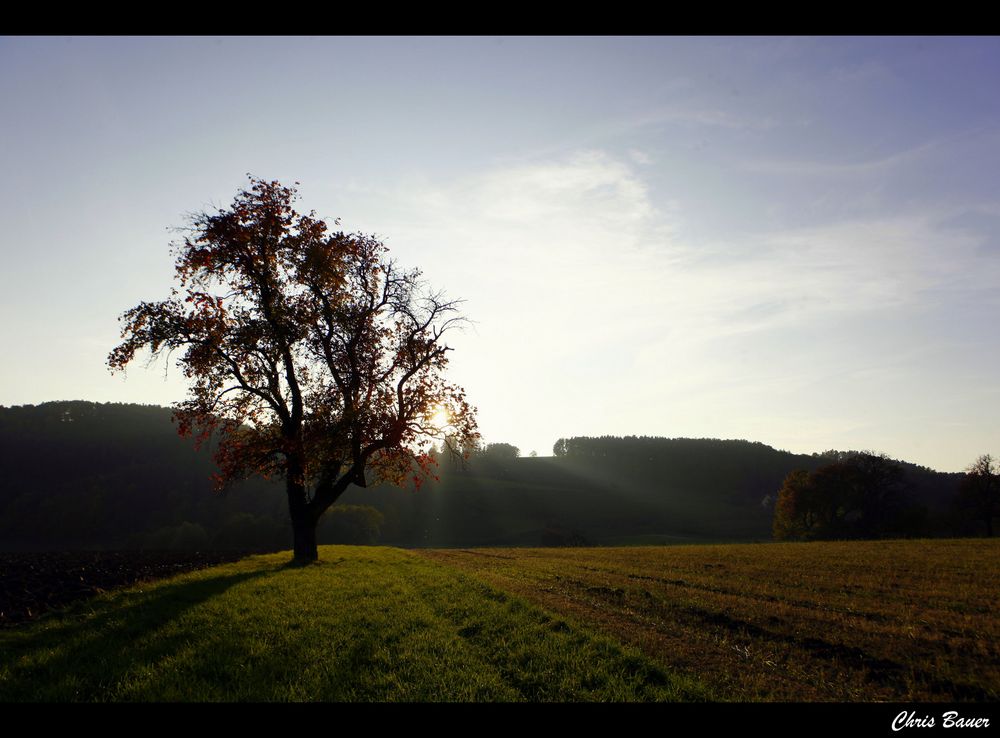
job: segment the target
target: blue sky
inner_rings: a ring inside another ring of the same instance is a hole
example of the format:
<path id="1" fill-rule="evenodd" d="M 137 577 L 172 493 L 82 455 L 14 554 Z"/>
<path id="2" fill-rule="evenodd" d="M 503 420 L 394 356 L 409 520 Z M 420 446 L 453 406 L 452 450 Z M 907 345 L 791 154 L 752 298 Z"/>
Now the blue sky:
<path id="1" fill-rule="evenodd" d="M 996 341 L 1000 293 L 1000 38 L 405 38 L 0 38 L 0 214 L 5 224 L 0 275 L 0 405 L 72 399 L 170 404 L 185 394 L 179 372 L 133 367 L 125 378 L 107 374 L 103 360 L 117 340 L 117 315 L 140 300 L 166 297 L 173 275 L 168 243 L 188 212 L 229 203 L 247 175 L 299 182 L 303 209 L 343 220 L 344 228 L 379 234 L 403 265 L 420 267 L 432 284 L 464 299 L 474 326 L 454 336 L 453 377 L 469 391 L 486 438 L 546 455 L 560 436 L 614 434 L 746 438 L 795 451 L 868 448 L 943 470 L 961 470 L 982 452 L 1000 453 L 1000 346 Z"/>

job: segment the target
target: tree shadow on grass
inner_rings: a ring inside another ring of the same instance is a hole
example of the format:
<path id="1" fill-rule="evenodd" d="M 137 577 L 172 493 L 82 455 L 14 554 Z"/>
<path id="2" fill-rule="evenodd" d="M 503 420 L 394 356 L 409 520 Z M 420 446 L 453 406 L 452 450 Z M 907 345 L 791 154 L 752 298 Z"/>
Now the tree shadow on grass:
<path id="1" fill-rule="evenodd" d="M 90 600 L 49 616 L 27 628 L 7 631 L 0 643 L 0 701 L 78 701 L 143 698 L 142 684 L 156 678 L 157 666 L 169 660 L 204 637 L 203 633 L 188 633 L 170 626 L 189 610 L 222 594 L 234 586 L 271 574 L 275 569 L 268 567 L 252 571 L 198 578 L 160 585 L 147 589 L 136 588 L 118 593 L 110 599 Z"/>

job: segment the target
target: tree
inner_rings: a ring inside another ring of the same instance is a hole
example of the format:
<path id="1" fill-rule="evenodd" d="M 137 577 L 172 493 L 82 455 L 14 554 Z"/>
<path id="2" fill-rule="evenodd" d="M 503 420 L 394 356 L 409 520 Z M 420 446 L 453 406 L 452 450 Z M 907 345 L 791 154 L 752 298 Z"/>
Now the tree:
<path id="1" fill-rule="evenodd" d="M 890 533 L 910 532 L 905 529 L 910 522 L 906 505 L 908 489 L 903 467 L 886 455 L 867 452 L 856 453 L 847 463 L 853 468 L 851 491 L 847 501 L 849 508 L 857 513 L 856 528 L 861 537 L 877 537 Z"/>
<path id="2" fill-rule="evenodd" d="M 849 455 L 836 455 L 838 460 L 818 468 L 810 474 L 804 470 L 795 471 L 787 476 L 777 498 L 773 522 L 773 535 L 778 540 L 789 539 L 873 538 L 906 533 L 919 522 L 917 510 L 907 506 L 905 477 L 902 466 L 885 455 L 866 452 L 855 452 Z"/>
<path id="3" fill-rule="evenodd" d="M 776 540 L 790 540 L 807 538 L 814 527 L 814 517 L 808 497 L 810 493 L 810 474 L 804 470 L 796 470 L 787 475 L 777 497 L 773 522 L 773 535 Z"/>
<path id="4" fill-rule="evenodd" d="M 520 449 L 512 444 L 499 442 L 497 443 L 488 443 L 481 453 L 485 456 L 500 461 L 508 461 L 516 459 L 520 457 Z"/>
<path id="5" fill-rule="evenodd" d="M 230 208 L 191 216 L 187 237 L 174 245 L 176 283 L 168 300 L 141 303 L 121 315 L 123 341 L 108 354 L 111 371 L 122 370 L 145 348 L 155 357 L 181 352 L 177 362 L 190 382 L 189 397 L 173 406 L 180 434 L 194 436 L 199 444 L 213 438 L 219 473 L 214 477 L 218 489 L 255 474 L 284 477 L 293 534 L 294 556 L 299 561 L 317 560 L 316 526 L 321 516 L 352 483 L 365 488 L 370 480 L 400 483 L 411 476 L 417 487 L 430 471 L 432 441 L 438 438 L 459 446 L 473 446 L 478 438 L 474 411 L 461 388 L 444 380 L 448 348 L 442 337 L 462 320 L 457 303 L 427 289 L 417 270 L 404 271 L 386 256 L 388 249 L 374 237 L 334 230 L 312 212 L 303 216 L 293 209 L 297 189 L 250 177 L 251 188 L 239 192 Z"/>
<path id="6" fill-rule="evenodd" d="M 331 507 L 322 518 L 318 528 L 318 536 L 325 543 L 359 545 L 373 545 L 377 543 L 385 519 L 383 514 L 375 508 L 367 505 L 342 505 Z"/>
<path id="7" fill-rule="evenodd" d="M 981 456 L 967 469 L 958 489 L 956 500 L 958 507 L 970 512 L 976 518 L 985 523 L 987 537 L 993 537 L 993 518 L 1000 514 L 1000 470 L 992 456 L 988 454 Z"/>

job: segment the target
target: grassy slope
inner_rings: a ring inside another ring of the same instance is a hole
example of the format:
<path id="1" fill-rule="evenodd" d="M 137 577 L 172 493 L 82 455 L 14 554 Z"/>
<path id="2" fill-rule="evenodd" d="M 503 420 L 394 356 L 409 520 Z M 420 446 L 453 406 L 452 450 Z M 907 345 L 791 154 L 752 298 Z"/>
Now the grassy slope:
<path id="1" fill-rule="evenodd" d="M 1000 560 L 1000 540 L 955 540 L 579 549 L 512 549 L 424 551 L 422 555 L 466 570 L 491 584 L 638 647 L 672 672 L 696 674 L 723 699 L 818 701 L 1000 700 L 1000 623 L 995 576 Z"/>
<path id="2" fill-rule="evenodd" d="M 287 554 L 256 557 L 105 596 L 26 626 L 0 633 L 0 700 L 200 700 L 369 700 L 392 701 L 447 700 L 687 700 L 712 697 L 692 681 L 677 678 L 635 651 L 545 612 L 453 568 L 399 550 L 380 548 L 322 547 L 320 564 L 300 569 L 286 566 Z"/>
<path id="3" fill-rule="evenodd" d="M 1000 621 L 997 617 L 994 573 L 1000 560 L 1000 540 L 939 540 L 605 549 L 494 549 L 409 552 L 384 548 L 323 547 L 321 564 L 303 568 L 286 566 L 288 553 L 257 557 L 105 596 L 25 626 L 0 632 L 0 700 L 491 700 L 845 700 L 849 701 L 1000 700 Z"/>

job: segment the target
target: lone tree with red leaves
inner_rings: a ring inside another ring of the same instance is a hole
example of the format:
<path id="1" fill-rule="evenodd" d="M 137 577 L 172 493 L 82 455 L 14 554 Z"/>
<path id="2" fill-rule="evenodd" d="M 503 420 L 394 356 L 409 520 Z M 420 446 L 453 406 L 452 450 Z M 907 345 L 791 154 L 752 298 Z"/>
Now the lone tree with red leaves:
<path id="1" fill-rule="evenodd" d="M 376 237 L 334 231 L 312 212 L 305 216 L 292 209 L 298 190 L 250 177 L 251 188 L 239 192 L 230 209 L 191 216 L 188 236 L 174 245 L 176 281 L 169 300 L 142 303 L 122 314 L 122 343 L 109 352 L 109 369 L 120 372 L 145 348 L 155 357 L 181 352 L 176 360 L 191 384 L 188 398 L 173 406 L 180 434 L 194 436 L 198 445 L 216 438 L 217 490 L 253 475 L 284 477 L 293 532 L 295 560 L 317 560 L 316 527 L 320 518 L 352 483 L 365 488 L 370 481 L 419 484 L 431 473 L 433 440 L 440 440 L 454 450 L 474 446 L 478 436 L 474 409 L 466 400 L 464 390 L 444 379 L 449 349 L 442 338 L 461 321 L 457 302 L 427 289 L 417 270 L 403 271 L 387 255 L 387 249 Z"/>

